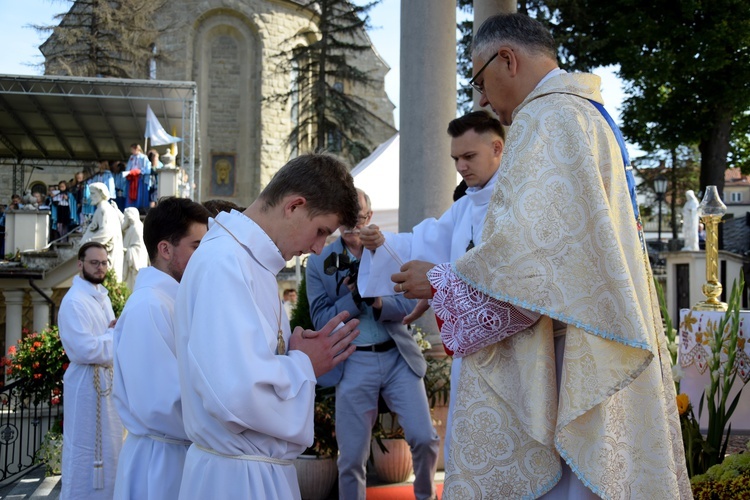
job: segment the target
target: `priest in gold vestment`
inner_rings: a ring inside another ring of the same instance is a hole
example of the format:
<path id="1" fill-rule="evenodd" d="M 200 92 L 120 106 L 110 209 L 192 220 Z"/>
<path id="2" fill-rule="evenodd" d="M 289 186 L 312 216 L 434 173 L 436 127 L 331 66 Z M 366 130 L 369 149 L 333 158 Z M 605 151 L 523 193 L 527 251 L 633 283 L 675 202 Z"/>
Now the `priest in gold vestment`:
<path id="1" fill-rule="evenodd" d="M 437 316 L 445 321 L 440 333 L 464 355 L 455 405 L 450 453 L 446 463 L 445 499 L 484 498 L 571 498 L 648 499 L 691 498 L 668 352 L 637 211 L 632 174 L 625 169 L 626 153 L 618 144 L 619 132 L 603 110 L 597 75 L 569 74 L 557 68 L 554 40 L 541 24 L 521 14 L 490 17 L 475 35 L 473 52 L 474 76 L 471 83 L 482 95 L 481 106 L 489 104 L 508 128 L 506 149 L 484 227 L 482 244 L 451 264 L 436 266 L 427 273 L 435 293 L 432 304 Z M 420 297 L 425 268 L 413 261 L 392 277 L 407 297 Z M 515 333 L 506 326 L 519 325 Z M 518 319 L 527 317 L 531 326 Z"/>

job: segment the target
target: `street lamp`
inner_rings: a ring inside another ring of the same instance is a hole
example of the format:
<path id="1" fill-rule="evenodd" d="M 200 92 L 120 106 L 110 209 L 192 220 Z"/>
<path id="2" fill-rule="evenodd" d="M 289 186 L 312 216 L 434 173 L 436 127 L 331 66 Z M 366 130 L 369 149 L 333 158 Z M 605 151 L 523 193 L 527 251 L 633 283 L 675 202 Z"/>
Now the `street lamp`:
<path id="1" fill-rule="evenodd" d="M 662 203 L 664 199 L 664 196 L 667 191 L 667 187 L 668 181 L 664 175 L 660 174 L 654 179 L 654 190 L 656 194 L 657 201 L 659 202 L 658 207 L 658 247 L 660 252 L 662 249 L 661 230 L 662 220 Z"/>

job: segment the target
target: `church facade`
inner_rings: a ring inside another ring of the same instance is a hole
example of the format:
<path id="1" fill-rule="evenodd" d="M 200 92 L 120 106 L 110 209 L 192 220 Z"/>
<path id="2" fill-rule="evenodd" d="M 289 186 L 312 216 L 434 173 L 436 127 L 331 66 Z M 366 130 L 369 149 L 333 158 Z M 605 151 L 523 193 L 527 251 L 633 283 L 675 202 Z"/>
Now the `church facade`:
<path id="1" fill-rule="evenodd" d="M 305 43 L 298 35 L 316 24 L 315 12 L 292 0 L 175 0 L 164 5 L 159 12 L 158 22 L 166 28 L 156 43 L 155 50 L 165 55 L 165 61 L 151 66 L 143 76 L 163 80 L 195 81 L 198 85 L 198 151 L 195 176 L 195 198 L 201 200 L 221 198 L 245 207 L 255 198 L 277 170 L 296 153 L 287 141 L 295 119 L 290 103 L 282 103 L 270 98 L 288 91 L 292 84 L 292 75 L 278 71 L 279 54 L 294 44 Z M 363 54 L 357 54 L 351 62 L 374 78 L 375 84 L 365 87 L 347 82 L 332 82 L 345 92 L 359 97 L 369 113 L 367 135 L 372 149 L 396 133 L 393 120 L 393 105 L 385 94 L 384 77 L 390 69 L 373 48 Z M 52 38 L 41 49 L 48 55 L 55 48 Z M 362 31 L 357 42 L 372 45 L 366 33 Z"/>

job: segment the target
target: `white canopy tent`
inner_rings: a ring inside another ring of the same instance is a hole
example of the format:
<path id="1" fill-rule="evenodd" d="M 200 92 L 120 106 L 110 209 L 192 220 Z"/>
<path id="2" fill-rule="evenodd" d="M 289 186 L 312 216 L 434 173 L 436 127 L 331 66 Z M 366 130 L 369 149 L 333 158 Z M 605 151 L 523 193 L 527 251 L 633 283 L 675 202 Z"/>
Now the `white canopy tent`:
<path id="1" fill-rule="evenodd" d="M 399 180 L 399 141 L 400 137 L 398 133 L 379 146 L 367 157 L 360 162 L 351 172 L 356 187 L 365 191 L 371 199 L 373 214 L 372 223 L 378 225 L 382 231 L 398 232 Z"/>

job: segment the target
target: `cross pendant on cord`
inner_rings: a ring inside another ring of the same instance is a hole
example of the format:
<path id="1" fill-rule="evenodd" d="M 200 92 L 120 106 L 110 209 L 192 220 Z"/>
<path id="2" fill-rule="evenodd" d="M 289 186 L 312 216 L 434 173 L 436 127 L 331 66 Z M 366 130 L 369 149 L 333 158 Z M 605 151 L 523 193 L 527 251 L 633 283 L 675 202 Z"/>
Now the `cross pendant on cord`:
<path id="1" fill-rule="evenodd" d="M 278 330 L 277 341 L 277 353 L 281 355 L 287 354 L 286 353 L 286 349 L 285 342 L 283 338 L 283 334 L 281 329 Z"/>

